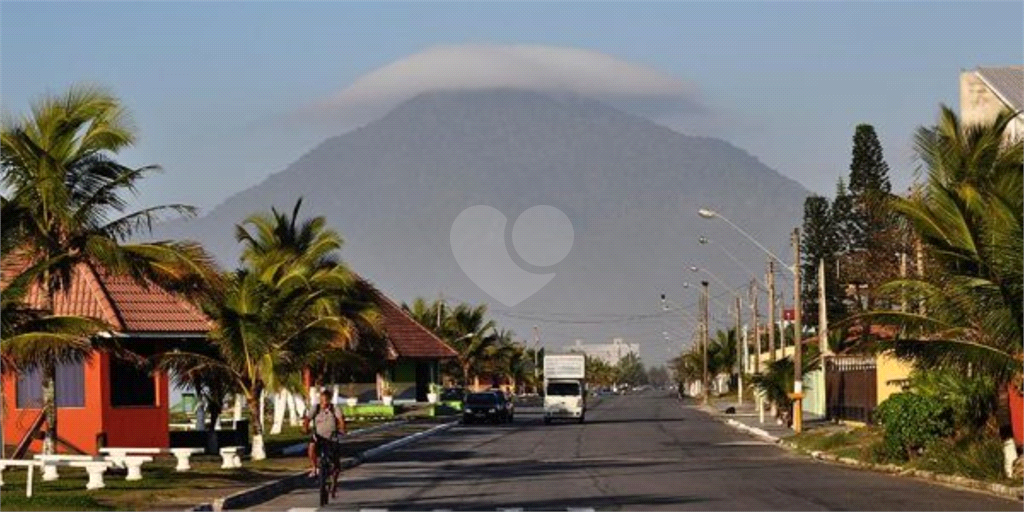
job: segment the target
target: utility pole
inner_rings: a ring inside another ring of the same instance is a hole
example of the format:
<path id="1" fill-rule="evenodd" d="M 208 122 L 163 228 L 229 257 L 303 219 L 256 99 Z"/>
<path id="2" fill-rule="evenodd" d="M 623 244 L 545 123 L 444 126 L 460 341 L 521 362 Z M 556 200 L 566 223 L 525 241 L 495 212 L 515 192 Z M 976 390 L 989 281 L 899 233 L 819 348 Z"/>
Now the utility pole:
<path id="1" fill-rule="evenodd" d="M 821 367 L 823 372 L 825 368 L 825 355 L 829 355 L 830 351 L 828 345 L 828 327 L 825 278 L 825 264 L 824 259 L 820 259 L 818 270 L 818 291 L 819 313 L 819 346 L 821 357 Z"/>
<path id="2" fill-rule="evenodd" d="M 792 235 L 792 242 L 794 253 L 794 293 L 793 297 L 794 303 L 794 385 L 793 428 L 796 433 L 800 433 L 802 429 L 802 348 L 801 300 L 800 233 L 799 228 L 794 228 Z"/>
<path id="3" fill-rule="evenodd" d="M 754 373 L 756 374 L 760 374 L 760 367 L 761 347 L 759 327 L 758 302 L 758 297 L 755 280 L 751 280 L 751 308 L 752 324 L 753 340 L 755 348 Z"/>
<path id="4" fill-rule="evenodd" d="M 770 257 L 768 263 L 767 280 L 769 297 L 768 298 L 768 340 L 770 355 L 770 361 L 775 363 L 776 359 L 775 326 L 775 304 L 776 300 L 774 262 Z M 782 346 L 785 346 L 783 341 Z"/>
<path id="5" fill-rule="evenodd" d="M 533 328 L 534 334 L 534 347 L 533 351 L 534 367 L 534 384 L 535 392 L 537 389 L 537 381 L 539 380 L 538 355 L 540 339 L 540 335 L 538 326 L 534 324 Z"/>
<path id="6" fill-rule="evenodd" d="M 826 287 L 825 283 L 826 275 L 824 258 L 819 260 L 818 273 L 819 331 L 819 337 L 820 379 L 815 382 L 822 391 L 815 393 L 816 403 L 816 413 L 827 414 L 827 399 L 825 395 L 827 358 L 831 353 L 828 344 L 828 327 L 827 308 Z"/>
<path id="7" fill-rule="evenodd" d="M 707 352 L 709 340 L 709 287 L 707 281 L 702 281 L 702 316 L 703 320 L 702 324 L 701 332 L 703 340 L 703 380 L 702 384 L 703 392 L 703 404 L 708 405 L 709 399 L 708 353 Z"/>
<path id="8" fill-rule="evenodd" d="M 899 255 L 899 279 L 904 280 L 906 279 L 906 253 L 902 252 Z M 906 313 L 906 287 L 900 287 L 899 294 L 900 301 L 899 302 L 899 311 Z"/>
<path id="9" fill-rule="evenodd" d="M 922 243 L 920 238 L 918 236 L 915 240 L 915 248 L 916 270 L 918 280 L 923 280 L 924 276 L 924 256 Z M 926 314 L 926 308 L 923 300 L 919 300 L 918 309 L 918 313 L 922 316 Z"/>
<path id="10" fill-rule="evenodd" d="M 742 406 L 743 398 L 743 377 L 742 356 L 743 354 L 741 338 L 741 300 L 738 293 L 735 298 L 735 319 L 736 325 L 734 334 L 736 343 L 736 357 L 737 379 L 737 387 L 738 403 Z"/>
<path id="11" fill-rule="evenodd" d="M 442 314 L 445 303 L 444 300 L 443 293 L 439 293 L 439 297 L 437 310 L 436 327 L 437 331 L 440 332 Z"/>

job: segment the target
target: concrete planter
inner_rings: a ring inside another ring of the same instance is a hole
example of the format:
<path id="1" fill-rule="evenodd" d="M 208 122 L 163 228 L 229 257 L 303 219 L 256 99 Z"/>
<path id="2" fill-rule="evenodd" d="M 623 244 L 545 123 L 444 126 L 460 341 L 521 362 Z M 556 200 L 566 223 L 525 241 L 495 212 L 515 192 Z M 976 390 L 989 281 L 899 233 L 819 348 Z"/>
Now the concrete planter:
<path id="1" fill-rule="evenodd" d="M 393 402 L 393 396 L 383 396 L 382 399 L 382 403 L 386 406 L 392 406 Z"/>

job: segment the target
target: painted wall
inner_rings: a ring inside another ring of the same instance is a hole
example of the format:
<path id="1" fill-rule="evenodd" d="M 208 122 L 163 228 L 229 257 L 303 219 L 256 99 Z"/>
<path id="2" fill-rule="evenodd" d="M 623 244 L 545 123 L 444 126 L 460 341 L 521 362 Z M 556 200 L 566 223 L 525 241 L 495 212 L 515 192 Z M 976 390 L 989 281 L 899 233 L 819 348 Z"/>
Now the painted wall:
<path id="1" fill-rule="evenodd" d="M 167 375 L 157 371 L 154 376 L 155 396 L 155 405 L 148 406 L 113 407 L 111 397 L 109 355 L 103 354 L 104 363 L 102 367 L 103 403 L 103 423 L 107 437 L 107 446 L 140 447 L 169 447 L 169 384 Z"/>
<path id="2" fill-rule="evenodd" d="M 819 369 L 804 374 L 802 377 L 804 396 L 802 403 L 802 408 L 805 414 L 812 414 L 818 416 L 824 416 L 826 411 L 826 401 L 824 373 Z"/>
<path id="3" fill-rule="evenodd" d="M 156 402 L 155 406 L 135 407 L 111 407 L 110 372 L 110 354 L 97 353 L 84 364 L 84 407 L 58 407 L 58 435 L 87 453 L 98 453 L 97 435 L 105 431 L 107 446 L 153 447 L 169 447 L 168 378 L 163 374 L 157 374 L 153 384 L 156 388 Z M 26 409 L 16 409 L 16 377 L 11 375 L 3 377 L 3 390 L 4 410 L 8 412 L 4 419 L 4 442 L 9 445 L 17 444 L 40 412 L 38 408 Z M 36 440 L 30 446 L 30 450 L 37 452 L 42 451 L 42 441 Z"/>
<path id="4" fill-rule="evenodd" d="M 989 122 L 1002 110 L 1009 107 L 988 86 L 975 71 L 967 71 L 960 74 L 960 114 L 963 124 L 975 124 Z M 1024 118 L 1018 117 L 1009 126 L 1006 135 L 1010 140 L 1024 136 Z"/>
<path id="5" fill-rule="evenodd" d="M 101 387 L 101 369 L 104 362 L 101 355 L 96 354 L 84 363 L 84 407 L 58 407 L 57 417 L 58 435 L 80 449 L 89 453 L 97 453 L 96 434 L 102 430 L 102 405 L 103 395 Z M 4 375 L 3 382 L 4 418 L 4 443 L 8 445 L 17 445 L 40 413 L 40 408 L 17 409 L 16 404 L 16 375 Z M 29 450 L 36 452 L 42 452 L 42 440 L 36 440 L 31 443 Z M 58 452 L 67 451 L 58 445 Z"/>
<path id="6" fill-rule="evenodd" d="M 902 386 L 900 383 L 891 381 L 900 381 L 908 378 L 913 367 L 908 363 L 897 359 L 890 353 L 883 353 L 876 356 L 877 371 L 876 375 L 877 385 L 877 403 L 880 404 L 891 395 L 902 391 Z"/>

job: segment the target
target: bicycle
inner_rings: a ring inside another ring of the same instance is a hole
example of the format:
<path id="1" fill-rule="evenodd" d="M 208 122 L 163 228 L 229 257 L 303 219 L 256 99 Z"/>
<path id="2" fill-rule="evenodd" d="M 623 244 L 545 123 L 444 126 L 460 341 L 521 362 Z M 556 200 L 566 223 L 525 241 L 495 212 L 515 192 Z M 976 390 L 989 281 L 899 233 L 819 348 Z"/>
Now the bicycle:
<path id="1" fill-rule="evenodd" d="M 336 485 L 335 475 L 340 469 L 339 464 L 338 443 L 337 436 L 330 438 L 316 436 L 315 440 L 318 459 L 317 463 L 318 483 L 320 500 L 320 506 L 326 506 L 329 502 L 330 497 L 334 493 Z"/>

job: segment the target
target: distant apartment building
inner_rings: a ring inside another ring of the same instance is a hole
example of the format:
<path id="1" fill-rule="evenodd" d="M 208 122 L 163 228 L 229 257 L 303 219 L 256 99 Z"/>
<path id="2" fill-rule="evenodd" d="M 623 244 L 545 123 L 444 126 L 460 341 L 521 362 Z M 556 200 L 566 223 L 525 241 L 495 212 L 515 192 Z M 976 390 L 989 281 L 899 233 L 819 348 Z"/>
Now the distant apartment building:
<path id="1" fill-rule="evenodd" d="M 622 338 L 614 338 L 611 343 L 604 343 L 596 344 L 584 343 L 580 340 L 575 340 L 575 344 L 565 347 L 566 352 L 573 352 L 582 353 L 588 356 L 596 358 L 612 365 L 616 364 L 630 353 L 639 356 L 640 345 L 636 343 L 625 343 Z"/>
<path id="2" fill-rule="evenodd" d="M 962 72 L 960 76 L 960 118 L 965 125 L 992 121 L 1001 110 L 1009 108 L 1017 113 L 1024 109 L 1024 66 L 1007 66 L 1005 67 L 979 67 L 974 70 Z M 1024 116 L 1019 116 L 1009 125 L 1006 136 L 1011 140 L 1024 137 Z"/>

